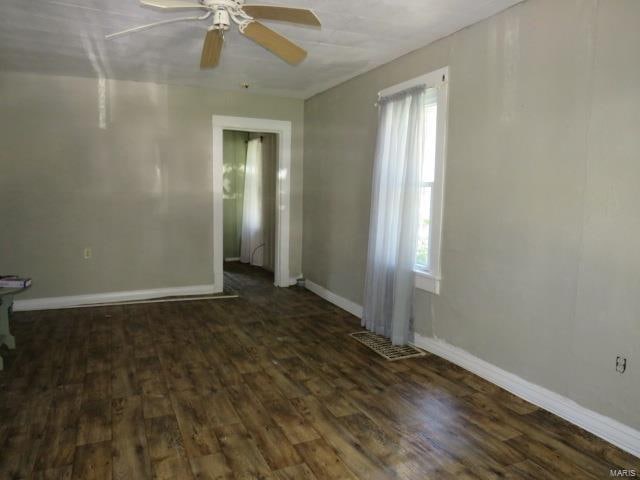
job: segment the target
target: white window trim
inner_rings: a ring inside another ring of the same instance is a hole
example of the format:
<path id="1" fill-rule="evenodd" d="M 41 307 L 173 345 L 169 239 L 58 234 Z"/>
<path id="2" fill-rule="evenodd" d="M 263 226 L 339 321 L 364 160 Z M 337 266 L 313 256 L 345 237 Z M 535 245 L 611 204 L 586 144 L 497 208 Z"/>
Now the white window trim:
<path id="1" fill-rule="evenodd" d="M 424 271 L 419 270 L 415 270 L 415 287 L 419 289 L 427 291 L 433 293 L 437 295 L 440 293 L 440 278 L 434 277 L 431 273 Z"/>
<path id="2" fill-rule="evenodd" d="M 445 67 L 429 73 L 387 88 L 379 92 L 378 97 L 382 98 L 423 84 L 428 88 L 438 88 L 437 100 L 438 114 L 436 136 L 436 157 L 434 183 L 432 193 L 432 206 L 429 251 L 430 251 L 430 269 L 426 270 L 415 269 L 415 287 L 438 295 L 440 291 L 441 273 L 441 252 L 445 173 L 446 159 L 448 116 L 448 97 L 449 67 Z"/>

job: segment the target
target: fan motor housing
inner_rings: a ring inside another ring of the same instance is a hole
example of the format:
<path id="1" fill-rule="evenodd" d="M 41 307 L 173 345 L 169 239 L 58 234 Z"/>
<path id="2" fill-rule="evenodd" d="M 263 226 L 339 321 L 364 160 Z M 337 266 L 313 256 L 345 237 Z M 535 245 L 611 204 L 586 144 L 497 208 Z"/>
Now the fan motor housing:
<path id="1" fill-rule="evenodd" d="M 228 30 L 230 25 L 230 16 L 228 12 L 225 8 L 219 8 L 215 10 L 213 18 L 213 24 L 215 28 L 223 30 Z"/>
<path id="2" fill-rule="evenodd" d="M 244 4 L 244 0 L 199 0 L 201 4 L 207 7 L 212 8 L 218 8 L 222 7 L 227 8 L 236 8 L 240 7 Z"/>

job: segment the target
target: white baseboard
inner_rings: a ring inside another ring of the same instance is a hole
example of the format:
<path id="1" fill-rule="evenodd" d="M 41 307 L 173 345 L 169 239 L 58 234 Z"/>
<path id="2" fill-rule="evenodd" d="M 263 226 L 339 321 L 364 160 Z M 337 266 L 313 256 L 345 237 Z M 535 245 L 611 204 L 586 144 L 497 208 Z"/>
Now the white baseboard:
<path id="1" fill-rule="evenodd" d="M 416 346 L 443 358 L 501 387 L 517 396 L 522 398 L 578 426 L 636 456 L 640 457 L 640 431 L 584 407 L 572 400 L 538 385 L 534 384 L 483 360 L 476 357 L 466 351 L 440 340 L 415 334 L 414 342 Z"/>
<path id="2" fill-rule="evenodd" d="M 224 261 L 227 262 L 238 262 L 240 261 L 240 257 L 231 257 L 229 258 L 225 258 Z"/>
<path id="3" fill-rule="evenodd" d="M 70 308 L 91 305 L 154 299 L 172 296 L 205 295 L 216 293 L 216 289 L 214 285 L 198 285 L 192 286 L 164 288 L 132 291 L 115 292 L 70 296 L 29 299 L 23 300 L 15 299 L 13 306 L 14 311 L 24 311 L 58 309 Z"/>
<path id="4" fill-rule="evenodd" d="M 350 313 L 359 318 L 362 318 L 363 312 L 362 306 L 336 294 L 321 286 L 307 279 L 305 283 L 306 288 L 322 298 Z"/>

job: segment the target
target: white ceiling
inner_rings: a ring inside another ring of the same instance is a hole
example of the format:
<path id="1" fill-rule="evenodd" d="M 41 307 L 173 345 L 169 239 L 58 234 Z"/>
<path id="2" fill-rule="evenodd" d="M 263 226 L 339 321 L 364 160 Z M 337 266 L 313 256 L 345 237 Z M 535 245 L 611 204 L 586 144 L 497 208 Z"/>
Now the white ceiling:
<path id="1" fill-rule="evenodd" d="M 108 78 L 232 89 L 240 89 L 242 83 L 250 83 L 252 92 L 306 98 L 492 15 L 523 0 L 276 0 L 247 0 L 247 4 L 275 4 L 313 8 L 324 25 L 319 29 L 274 22 L 264 22 L 308 50 L 309 57 L 299 66 L 290 66 L 235 31 L 227 35 L 222 60 L 215 70 L 199 71 L 199 58 L 208 22 L 187 22 L 168 25 L 106 42 L 103 35 L 132 26 L 179 16 L 193 15 L 193 11 L 168 13 L 138 6 L 137 0 L 0 0 L 0 70 Z"/>

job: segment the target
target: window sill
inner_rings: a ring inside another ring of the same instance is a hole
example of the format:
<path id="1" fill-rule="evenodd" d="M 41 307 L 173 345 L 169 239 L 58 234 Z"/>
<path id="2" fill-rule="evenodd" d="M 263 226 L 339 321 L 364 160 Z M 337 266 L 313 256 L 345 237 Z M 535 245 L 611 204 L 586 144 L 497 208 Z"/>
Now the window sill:
<path id="1" fill-rule="evenodd" d="M 440 278 L 436 277 L 429 273 L 421 271 L 415 270 L 415 286 L 416 288 L 430 292 L 434 294 L 439 295 L 440 291 Z"/>

